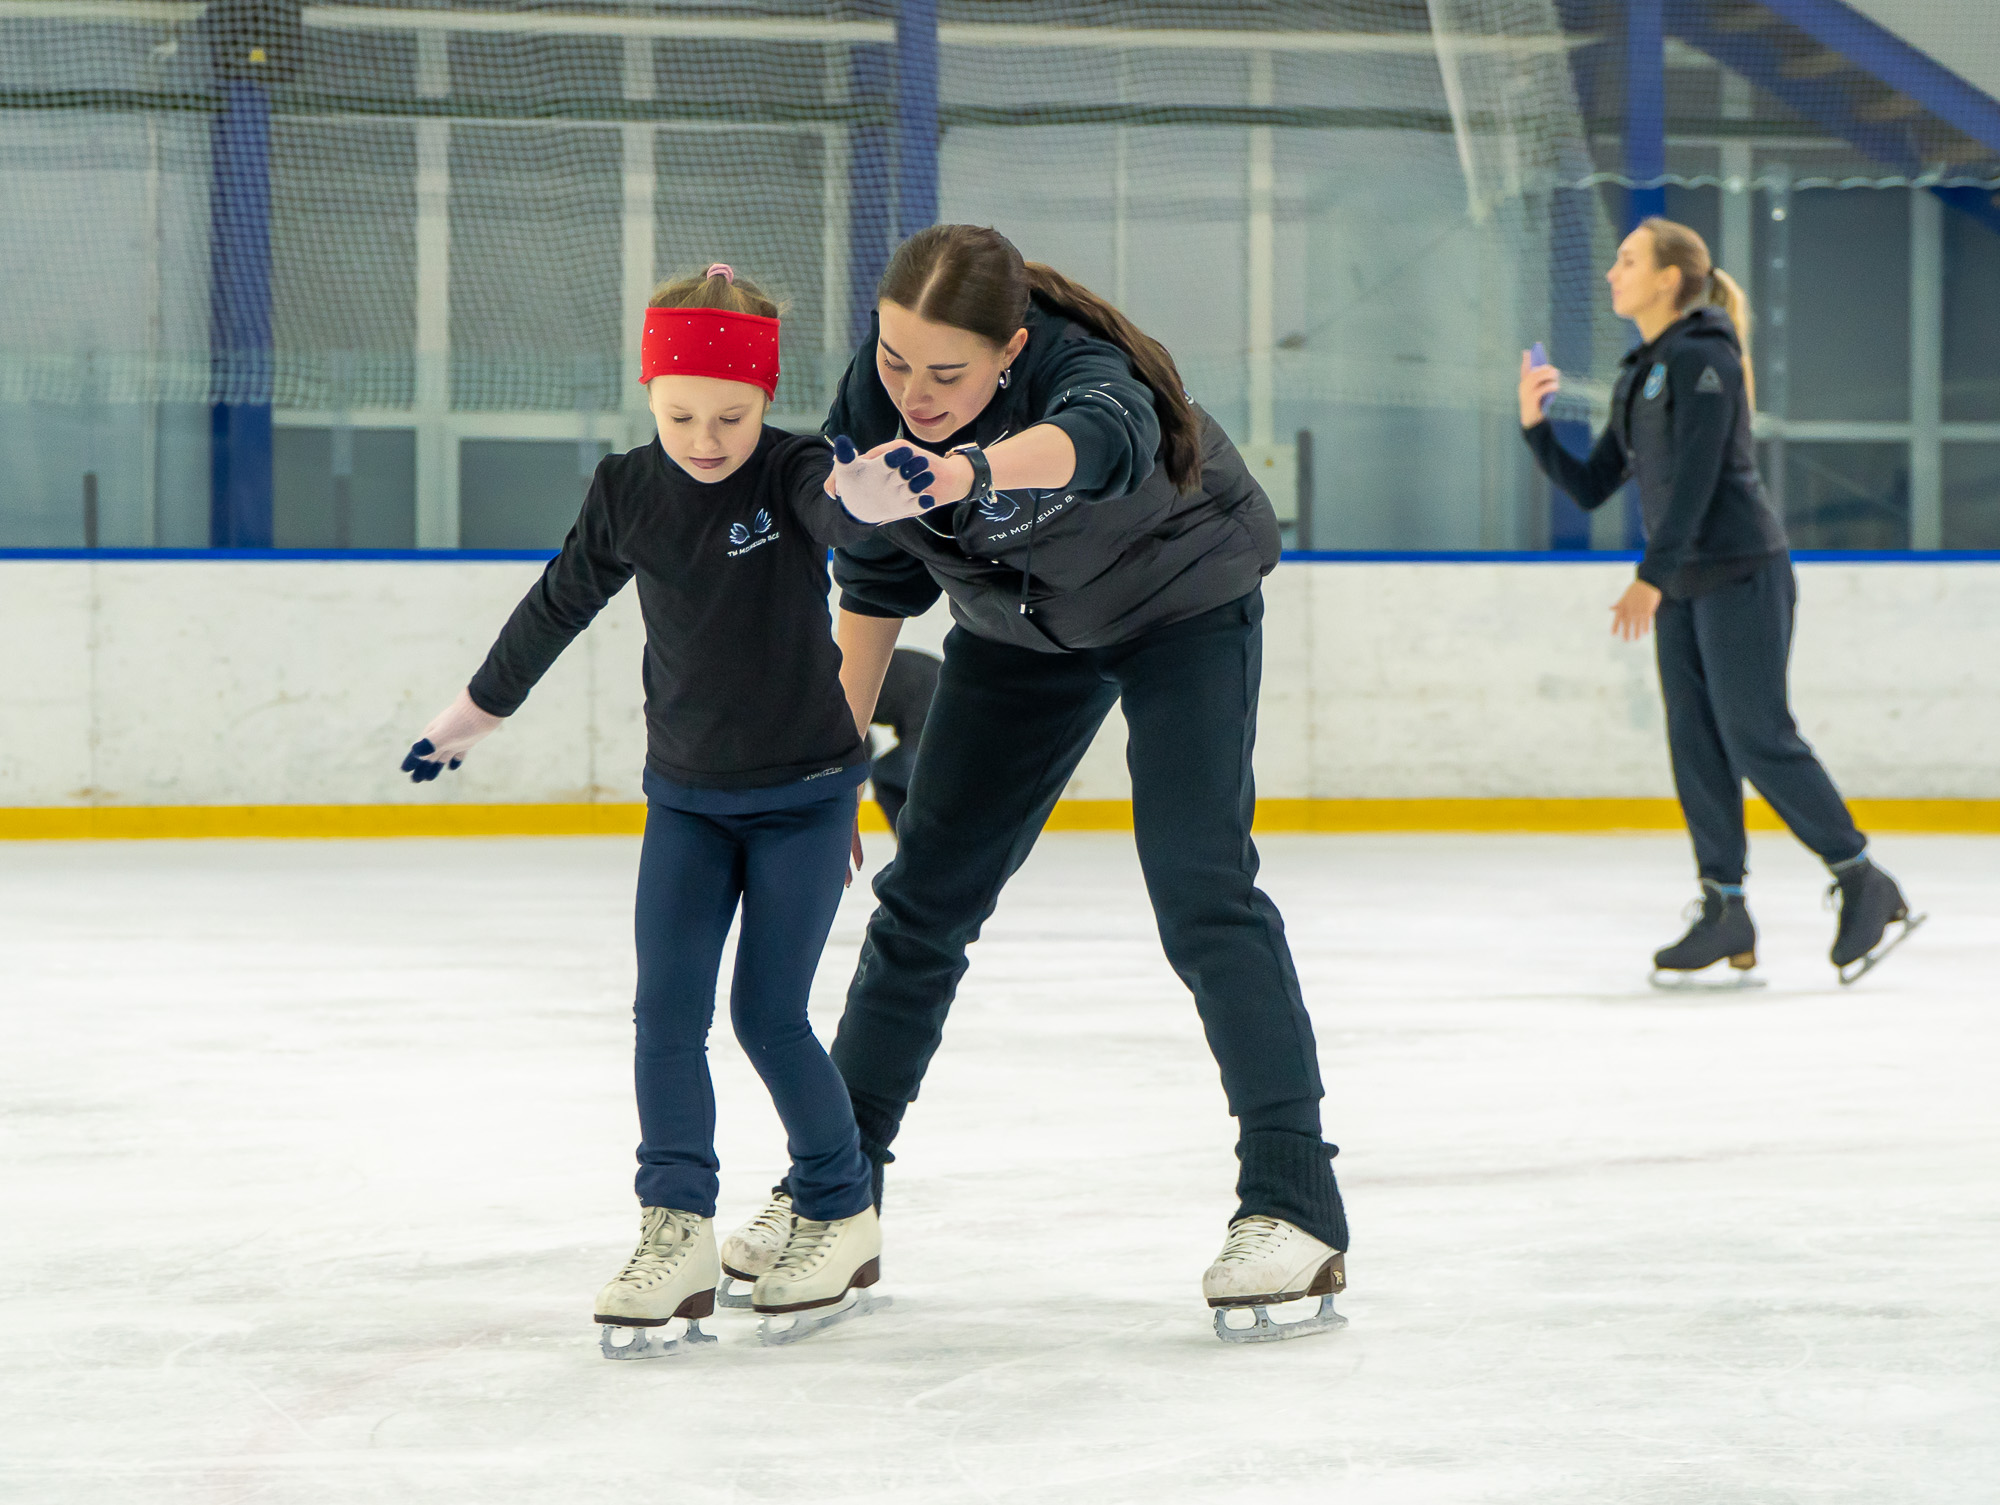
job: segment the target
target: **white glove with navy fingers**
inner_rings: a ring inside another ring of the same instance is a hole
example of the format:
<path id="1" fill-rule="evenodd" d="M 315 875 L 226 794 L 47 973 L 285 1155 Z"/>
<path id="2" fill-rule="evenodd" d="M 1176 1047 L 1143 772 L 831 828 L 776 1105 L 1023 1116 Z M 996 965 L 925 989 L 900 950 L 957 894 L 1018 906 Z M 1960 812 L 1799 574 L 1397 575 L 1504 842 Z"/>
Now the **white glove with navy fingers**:
<path id="1" fill-rule="evenodd" d="M 865 524 L 876 525 L 915 517 L 935 506 L 935 499 L 925 494 L 936 478 L 930 468 L 931 456 L 907 444 L 892 440 L 863 454 L 857 453 L 852 440 L 843 434 L 834 439 L 835 464 L 826 485 L 852 518 Z"/>
<path id="2" fill-rule="evenodd" d="M 435 780 L 444 771 L 458 768 L 473 746 L 500 727 L 504 719 L 484 711 L 473 702 L 468 691 L 462 689 L 454 701 L 429 724 L 402 762 L 401 770 L 410 774 L 413 783 Z"/>

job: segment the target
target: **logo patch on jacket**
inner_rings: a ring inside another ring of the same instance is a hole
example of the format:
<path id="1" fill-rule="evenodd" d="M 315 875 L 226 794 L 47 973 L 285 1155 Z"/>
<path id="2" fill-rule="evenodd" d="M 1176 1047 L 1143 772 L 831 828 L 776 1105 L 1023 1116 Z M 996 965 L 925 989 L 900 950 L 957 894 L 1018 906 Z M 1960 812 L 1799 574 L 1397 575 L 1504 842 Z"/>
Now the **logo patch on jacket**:
<path id="1" fill-rule="evenodd" d="M 1697 393 L 1720 395 L 1724 394 L 1724 386 L 1716 367 L 1707 366 L 1694 387 Z"/>
<path id="2" fill-rule="evenodd" d="M 732 524 L 729 529 L 730 542 L 740 546 L 749 542 L 753 534 L 767 534 L 772 526 L 772 520 L 767 510 L 760 508 L 751 525 L 740 523 Z"/>
<path id="3" fill-rule="evenodd" d="M 1656 399 L 1664 389 L 1667 376 L 1667 368 L 1664 362 L 1654 364 L 1648 374 L 1643 387 L 1643 397 L 1648 400 Z"/>
<path id="4" fill-rule="evenodd" d="M 1020 509 L 1017 501 L 1004 492 L 996 492 L 979 504 L 977 510 L 984 519 L 991 522 L 1004 522 L 1015 516 Z"/>

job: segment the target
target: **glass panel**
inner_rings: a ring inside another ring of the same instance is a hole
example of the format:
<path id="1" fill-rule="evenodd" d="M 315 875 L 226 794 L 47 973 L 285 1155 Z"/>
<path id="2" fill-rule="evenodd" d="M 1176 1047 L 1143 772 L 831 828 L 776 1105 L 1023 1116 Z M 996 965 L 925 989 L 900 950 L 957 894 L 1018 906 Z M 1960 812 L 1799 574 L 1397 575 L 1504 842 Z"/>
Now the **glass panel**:
<path id="1" fill-rule="evenodd" d="M 1795 193 L 1791 199 L 1789 300 L 1785 313 L 1790 379 L 1789 418 L 1905 421 L 1909 416 L 1909 212 L 1906 192 L 1820 189 Z M 1760 196 L 1755 223 L 1760 268 L 1768 258 L 1772 232 L 1767 198 Z M 1769 340 L 1772 309 L 1764 307 L 1753 287 L 1754 314 L 1760 341 Z"/>
<path id="2" fill-rule="evenodd" d="M 1793 440 L 1786 445 L 1785 522 L 1793 547 L 1801 549 L 1848 550 L 1900 550 L 1910 548 L 1909 461 L 1907 445 L 1875 443 L 1813 443 Z"/>
<path id="3" fill-rule="evenodd" d="M 618 382 L 625 322 L 620 303 L 623 196 L 621 136 L 615 131 L 454 125 L 451 144 L 451 280 L 452 402 L 459 409 L 598 410 L 617 407 L 624 394 Z"/>
<path id="4" fill-rule="evenodd" d="M 1943 517 L 1942 546 L 1947 549 L 2000 550 L 2000 444 L 1945 444 L 1943 451 Z"/>
<path id="5" fill-rule="evenodd" d="M 296 121 L 280 118 L 273 127 L 272 188 L 273 313 L 279 366 L 276 406 L 305 408 L 406 407 L 414 400 L 416 209 L 415 133 L 408 125 L 352 121 Z"/>
<path id="6" fill-rule="evenodd" d="M 1948 211 L 1943 215 L 1944 291 L 1944 418 L 1949 421 L 2000 421 L 2000 235 L 1966 214 Z"/>
<path id="7" fill-rule="evenodd" d="M 460 546 L 471 549 L 558 549 L 578 514 L 595 465 L 609 447 L 601 441 L 484 439 L 463 441 L 460 446 Z"/>
<path id="8" fill-rule="evenodd" d="M 280 427 L 273 434 L 273 535 L 275 547 L 311 549 L 406 549 L 415 547 L 415 434 L 409 429 L 348 431 L 348 455 L 338 458 L 332 429 Z"/>

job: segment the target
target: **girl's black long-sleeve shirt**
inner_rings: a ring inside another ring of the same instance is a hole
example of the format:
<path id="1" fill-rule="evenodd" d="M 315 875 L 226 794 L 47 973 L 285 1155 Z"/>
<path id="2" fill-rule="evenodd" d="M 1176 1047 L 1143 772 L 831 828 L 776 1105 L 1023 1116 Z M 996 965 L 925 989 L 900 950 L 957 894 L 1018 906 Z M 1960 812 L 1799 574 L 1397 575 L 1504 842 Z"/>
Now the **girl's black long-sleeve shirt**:
<path id="1" fill-rule="evenodd" d="M 839 682 L 841 656 L 831 632 L 827 548 L 860 542 L 873 530 L 851 519 L 822 489 L 832 461 L 825 441 L 765 427 L 755 451 L 739 470 L 715 484 L 696 481 L 665 455 L 657 441 L 602 461 L 562 549 L 511 615 L 467 689 L 476 705 L 493 715 L 511 715 L 563 650 L 635 574 L 646 633 L 643 674 L 649 769 L 677 787 L 706 791 L 763 790 L 802 784 L 832 792 L 859 779 L 868 757 Z"/>
<path id="2" fill-rule="evenodd" d="M 1543 472 L 1582 507 L 1594 510 L 1631 478 L 1638 483 L 1647 544 L 1636 575 L 1672 598 L 1688 598 L 1748 576 L 1769 559 L 1789 550 L 1783 524 L 1769 502 L 1756 467 L 1750 406 L 1739 340 L 1729 316 L 1719 308 L 1701 307 L 1668 327 L 1655 340 L 1626 354 L 1613 391 L 1610 420 L 1586 461 L 1567 452 L 1546 420 L 1523 432 Z"/>

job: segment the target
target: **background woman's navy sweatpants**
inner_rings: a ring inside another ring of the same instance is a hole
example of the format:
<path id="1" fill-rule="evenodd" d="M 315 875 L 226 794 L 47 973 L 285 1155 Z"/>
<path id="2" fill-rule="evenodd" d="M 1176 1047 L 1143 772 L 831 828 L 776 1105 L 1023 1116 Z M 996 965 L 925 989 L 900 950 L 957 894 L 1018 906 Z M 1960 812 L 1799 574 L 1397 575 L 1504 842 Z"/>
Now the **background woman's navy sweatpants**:
<path id="1" fill-rule="evenodd" d="M 750 814 L 697 814 L 649 801 L 637 894 L 636 1086 L 642 1133 L 636 1187 L 641 1204 L 715 1215 L 719 1167 L 714 1148 L 715 1105 L 706 1052 L 721 954 L 740 900 L 742 919 L 731 999 L 731 1018 L 738 1039 L 769 1090 L 788 1135 L 791 1188 L 799 1215 L 825 1221 L 855 1215 L 871 1204 L 871 1166 L 863 1159 L 847 1091 L 809 1025 L 807 1007 L 812 980 L 843 891 L 858 797 L 852 789 L 812 803 Z"/>
<path id="2" fill-rule="evenodd" d="M 1743 883 L 1747 858 L 1742 786 L 1747 778 L 1800 840 L 1830 865 L 1857 857 L 1867 846 L 1832 780 L 1798 730 L 1787 701 L 1787 667 L 1795 616 L 1796 580 L 1789 558 L 1780 556 L 1759 567 L 1751 576 L 1689 599 L 1661 601 L 1656 617 L 1657 651 L 1676 788 L 1688 823 L 1701 877 L 1729 886 Z"/>

